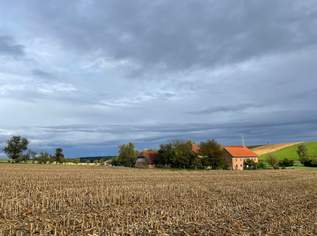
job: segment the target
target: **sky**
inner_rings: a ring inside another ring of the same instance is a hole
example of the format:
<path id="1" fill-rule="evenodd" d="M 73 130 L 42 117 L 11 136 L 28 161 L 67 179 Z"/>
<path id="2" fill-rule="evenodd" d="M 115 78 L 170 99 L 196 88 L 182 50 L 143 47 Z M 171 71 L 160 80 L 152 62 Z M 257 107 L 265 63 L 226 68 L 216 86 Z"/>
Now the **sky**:
<path id="1" fill-rule="evenodd" d="M 296 0 L 155 0 L 98 0 L 0 0 L 0 147 L 13 135 L 21 135 L 31 140 L 30 148 L 36 151 L 50 151 L 57 147 L 63 147 L 67 156 L 116 155 L 118 145 L 129 142 L 135 143 L 138 149 L 159 147 L 159 144 L 178 139 L 191 139 L 197 142 L 208 139 L 215 139 L 225 145 L 240 145 L 243 135 L 247 145 L 309 140 L 317 140 L 317 2 L 313 0 L 300 1 Z"/>

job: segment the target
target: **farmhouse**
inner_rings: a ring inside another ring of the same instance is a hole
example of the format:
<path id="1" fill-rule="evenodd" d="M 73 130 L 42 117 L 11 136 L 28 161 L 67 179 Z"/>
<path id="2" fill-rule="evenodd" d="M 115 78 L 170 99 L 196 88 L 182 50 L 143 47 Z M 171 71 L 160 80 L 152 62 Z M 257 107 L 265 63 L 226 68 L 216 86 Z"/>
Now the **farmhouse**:
<path id="1" fill-rule="evenodd" d="M 235 170 L 243 170 L 244 168 L 244 164 L 245 160 L 249 159 L 254 161 L 258 163 L 258 159 L 257 154 L 256 154 L 245 146 L 226 146 L 224 147 L 225 153 L 225 160 L 228 165 L 230 169 Z"/>

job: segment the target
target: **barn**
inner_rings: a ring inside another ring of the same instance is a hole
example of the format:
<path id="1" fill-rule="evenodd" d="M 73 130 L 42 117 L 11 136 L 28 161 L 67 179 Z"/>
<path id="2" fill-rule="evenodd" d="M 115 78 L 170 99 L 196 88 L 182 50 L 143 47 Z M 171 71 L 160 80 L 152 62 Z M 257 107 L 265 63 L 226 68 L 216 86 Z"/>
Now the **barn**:
<path id="1" fill-rule="evenodd" d="M 249 159 L 252 160 L 257 163 L 258 161 L 258 159 L 257 154 L 252 151 L 248 148 L 244 146 L 226 146 L 224 147 L 225 153 L 225 160 L 230 169 L 235 170 L 243 170 L 244 168 L 244 162 Z"/>

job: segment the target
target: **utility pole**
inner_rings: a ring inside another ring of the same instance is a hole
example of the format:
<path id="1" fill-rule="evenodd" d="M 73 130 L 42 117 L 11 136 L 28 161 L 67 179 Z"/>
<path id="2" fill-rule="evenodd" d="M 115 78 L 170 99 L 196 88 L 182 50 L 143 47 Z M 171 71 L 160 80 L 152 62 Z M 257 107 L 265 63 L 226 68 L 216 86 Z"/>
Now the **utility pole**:
<path id="1" fill-rule="evenodd" d="M 241 136 L 242 142 L 242 146 L 245 147 L 246 145 L 245 144 L 245 140 L 244 135 Z"/>

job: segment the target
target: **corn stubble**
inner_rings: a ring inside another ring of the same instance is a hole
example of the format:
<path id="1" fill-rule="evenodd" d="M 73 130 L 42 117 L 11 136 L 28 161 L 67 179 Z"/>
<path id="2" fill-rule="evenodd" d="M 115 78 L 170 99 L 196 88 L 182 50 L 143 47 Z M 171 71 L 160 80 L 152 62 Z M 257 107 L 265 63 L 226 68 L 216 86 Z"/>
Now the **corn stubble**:
<path id="1" fill-rule="evenodd" d="M 252 171 L 237 172 L 225 171 L 183 171 L 120 169 L 98 167 L 42 166 L 32 165 L 0 165 L 0 235 L 128 235 L 274 235 L 278 234 L 291 235 L 317 235 L 317 171 L 311 170 Z"/>

